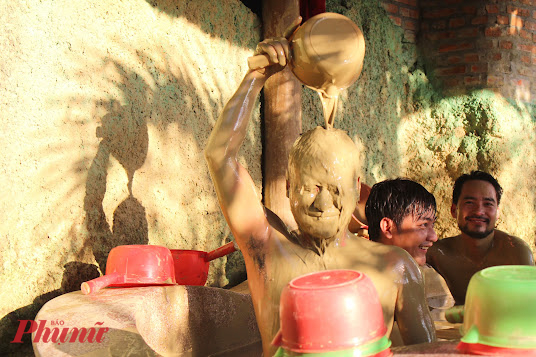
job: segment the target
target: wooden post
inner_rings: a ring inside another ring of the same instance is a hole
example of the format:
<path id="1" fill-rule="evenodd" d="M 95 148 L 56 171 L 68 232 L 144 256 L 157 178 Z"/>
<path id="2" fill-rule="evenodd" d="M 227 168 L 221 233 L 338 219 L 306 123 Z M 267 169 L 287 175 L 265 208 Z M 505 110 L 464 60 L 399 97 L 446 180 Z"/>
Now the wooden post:
<path id="1" fill-rule="evenodd" d="M 264 165 L 263 170 L 264 202 L 265 206 L 274 212 L 291 228 L 297 227 L 291 212 L 289 203 L 286 193 L 286 175 L 288 164 L 288 155 L 293 143 L 302 131 L 301 104 L 301 84 L 294 76 L 290 70 L 286 68 L 269 79 L 264 87 Z M 264 0 L 262 12 L 263 16 L 264 38 L 282 36 L 284 31 L 300 13 L 299 0 Z"/>

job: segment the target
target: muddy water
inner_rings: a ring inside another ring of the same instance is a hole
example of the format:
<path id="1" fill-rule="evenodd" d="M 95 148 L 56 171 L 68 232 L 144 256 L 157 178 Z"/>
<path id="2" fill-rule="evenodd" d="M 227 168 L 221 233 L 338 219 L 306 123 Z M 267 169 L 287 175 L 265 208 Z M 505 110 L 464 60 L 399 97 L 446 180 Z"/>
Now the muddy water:
<path id="1" fill-rule="evenodd" d="M 337 110 L 338 100 L 338 95 L 334 96 L 329 96 L 325 93 L 321 91 L 318 91 L 322 104 L 325 123 L 325 128 L 328 129 L 334 128 L 333 127 Z"/>
<path id="2" fill-rule="evenodd" d="M 362 71 L 365 49 L 364 37 L 358 26 L 348 18 L 342 15 L 334 13 L 322 13 L 307 20 L 294 34 L 290 43 L 291 50 L 290 67 L 297 78 L 304 84 L 319 93 L 322 103 L 326 129 L 333 128 L 337 109 L 338 97 L 341 91 L 347 88 L 356 81 Z"/>

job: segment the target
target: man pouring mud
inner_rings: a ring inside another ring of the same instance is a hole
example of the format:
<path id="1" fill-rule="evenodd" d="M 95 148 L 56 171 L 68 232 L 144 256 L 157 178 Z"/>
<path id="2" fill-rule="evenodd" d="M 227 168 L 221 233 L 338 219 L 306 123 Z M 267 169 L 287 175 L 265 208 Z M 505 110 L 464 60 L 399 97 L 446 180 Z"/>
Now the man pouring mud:
<path id="1" fill-rule="evenodd" d="M 355 237 L 347 228 L 359 195 L 357 187 L 359 154 L 354 142 L 341 130 L 318 127 L 302 135 L 296 142 L 291 150 L 288 170 L 290 207 L 298 228 L 291 232 L 278 216 L 263 206 L 258 197 L 253 181 L 244 167 L 239 164 L 237 156 L 245 135 L 255 101 L 268 77 L 286 67 L 288 55 L 288 41 L 284 38 L 264 40 L 257 47 L 257 54 L 267 54 L 275 65 L 248 71 L 236 92 L 226 105 L 215 126 L 205 149 L 205 155 L 216 190 L 222 211 L 244 256 L 249 286 L 263 345 L 264 356 L 272 356 L 276 349 L 270 344 L 279 328 L 279 302 L 282 289 L 291 279 L 307 273 L 331 269 L 353 269 L 364 273 L 371 278 L 379 294 L 387 327 L 390 332 L 396 316 L 404 343 L 408 344 L 435 341 L 435 331 L 425 302 L 421 276 L 418 267 L 404 250 Z"/>

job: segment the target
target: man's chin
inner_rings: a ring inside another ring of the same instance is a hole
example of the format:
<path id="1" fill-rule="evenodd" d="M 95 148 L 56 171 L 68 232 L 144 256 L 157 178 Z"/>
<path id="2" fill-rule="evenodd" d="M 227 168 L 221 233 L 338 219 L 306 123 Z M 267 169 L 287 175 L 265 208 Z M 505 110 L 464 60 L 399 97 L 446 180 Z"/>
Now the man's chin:
<path id="1" fill-rule="evenodd" d="M 460 227 L 460 229 L 463 233 L 472 238 L 477 239 L 483 239 L 487 237 L 492 233 L 493 233 L 494 229 L 493 229 L 486 231 L 475 231 L 471 230 L 466 227 Z"/>

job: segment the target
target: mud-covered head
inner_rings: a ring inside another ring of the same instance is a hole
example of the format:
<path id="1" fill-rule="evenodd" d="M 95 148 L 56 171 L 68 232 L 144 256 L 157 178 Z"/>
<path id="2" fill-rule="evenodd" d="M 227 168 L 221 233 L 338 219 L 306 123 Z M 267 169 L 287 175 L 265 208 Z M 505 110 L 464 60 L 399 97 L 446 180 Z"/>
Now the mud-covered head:
<path id="1" fill-rule="evenodd" d="M 335 238 L 342 232 L 346 232 L 353 211 L 359 197 L 358 184 L 359 153 L 355 144 L 344 131 L 332 128 L 328 130 L 321 127 L 316 128 L 303 134 L 294 144 L 289 157 L 288 177 L 289 181 L 289 197 L 292 212 L 301 232 L 316 240 L 330 239 Z"/>

